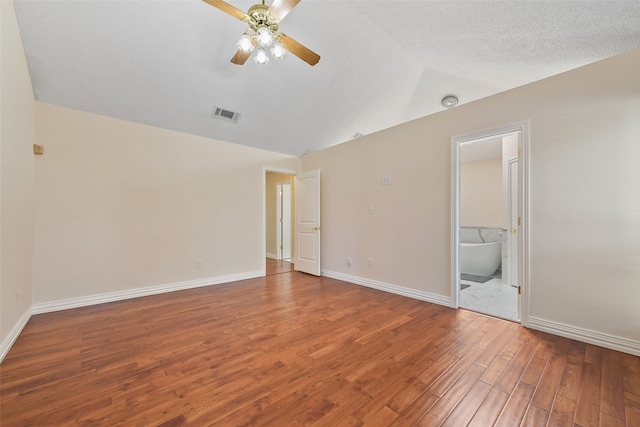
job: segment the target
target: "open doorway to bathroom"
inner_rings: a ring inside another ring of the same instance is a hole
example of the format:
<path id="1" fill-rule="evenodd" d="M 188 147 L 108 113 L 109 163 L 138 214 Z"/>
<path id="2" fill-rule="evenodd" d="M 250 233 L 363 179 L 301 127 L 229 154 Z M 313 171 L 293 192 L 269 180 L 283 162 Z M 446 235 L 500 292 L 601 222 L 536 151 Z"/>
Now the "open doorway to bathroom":
<path id="1" fill-rule="evenodd" d="M 516 321 L 521 321 L 522 293 L 521 269 L 522 253 L 521 225 L 522 221 L 522 175 L 519 171 L 523 141 L 523 125 L 454 139 L 454 175 L 452 181 L 454 188 L 454 280 L 453 305 L 498 317 Z"/>

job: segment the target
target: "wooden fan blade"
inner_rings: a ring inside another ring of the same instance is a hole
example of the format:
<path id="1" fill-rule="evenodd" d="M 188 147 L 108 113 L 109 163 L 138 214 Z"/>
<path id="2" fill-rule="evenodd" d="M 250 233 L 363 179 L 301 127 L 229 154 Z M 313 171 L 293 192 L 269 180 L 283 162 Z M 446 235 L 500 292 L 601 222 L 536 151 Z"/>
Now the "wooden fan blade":
<path id="1" fill-rule="evenodd" d="M 251 55 L 252 52 L 245 52 L 247 51 L 238 50 L 233 57 L 232 56 L 231 62 L 237 65 L 243 65 Z"/>
<path id="2" fill-rule="evenodd" d="M 309 64 L 309 65 L 313 66 L 319 62 L 320 56 L 290 37 L 282 33 L 280 41 L 285 49 L 298 57 Z"/>
<path id="3" fill-rule="evenodd" d="M 268 10 L 269 14 L 277 20 L 279 21 L 283 19 L 301 0 L 275 0 L 271 5 Z"/>
<path id="4" fill-rule="evenodd" d="M 245 20 L 249 17 L 246 13 L 227 3 L 221 0 L 203 0 L 203 1 L 216 8 L 240 20 Z"/>
<path id="5" fill-rule="evenodd" d="M 239 49 L 232 58 L 231 62 L 237 65 L 243 65 L 246 61 L 251 55 L 253 51 L 244 51 Z M 254 49 L 257 45 L 257 41 L 254 39 L 252 39 L 252 43 L 254 47 Z"/>

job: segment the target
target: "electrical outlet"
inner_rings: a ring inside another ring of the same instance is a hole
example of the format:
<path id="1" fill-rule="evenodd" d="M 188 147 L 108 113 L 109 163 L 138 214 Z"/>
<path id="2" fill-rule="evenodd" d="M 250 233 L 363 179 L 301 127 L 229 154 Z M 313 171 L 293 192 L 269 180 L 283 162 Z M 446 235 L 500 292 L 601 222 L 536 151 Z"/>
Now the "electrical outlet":
<path id="1" fill-rule="evenodd" d="M 347 265 L 350 267 L 352 264 L 352 257 L 347 257 Z"/>
<path id="2" fill-rule="evenodd" d="M 372 257 L 368 257 L 368 264 L 369 266 L 373 266 L 373 259 Z"/>
<path id="3" fill-rule="evenodd" d="M 202 261 L 201 259 L 197 259 L 196 262 L 196 269 L 201 269 L 202 267 Z"/>
<path id="4" fill-rule="evenodd" d="M 374 214 L 374 208 L 373 206 L 369 206 L 369 211 L 368 209 L 369 214 Z"/>

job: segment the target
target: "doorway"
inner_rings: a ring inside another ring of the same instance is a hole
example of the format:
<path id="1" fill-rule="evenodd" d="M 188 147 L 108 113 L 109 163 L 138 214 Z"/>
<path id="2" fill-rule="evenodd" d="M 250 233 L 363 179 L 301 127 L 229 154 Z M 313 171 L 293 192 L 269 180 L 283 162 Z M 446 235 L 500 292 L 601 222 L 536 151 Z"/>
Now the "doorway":
<path id="1" fill-rule="evenodd" d="M 526 324 L 528 320 L 528 300 L 526 219 L 527 197 L 526 167 L 527 161 L 528 122 L 521 122 L 509 126 L 452 138 L 452 307 L 459 307 Z"/>
<path id="2" fill-rule="evenodd" d="M 264 229 L 265 235 L 265 274 L 269 275 L 274 272 L 289 271 L 293 269 L 292 259 L 292 248 L 291 217 L 293 210 L 293 184 L 295 177 L 293 173 L 270 171 L 266 170 L 265 175 Z"/>
<path id="3" fill-rule="evenodd" d="M 299 271 L 317 276 L 321 275 L 320 262 L 321 247 L 320 222 L 320 170 L 313 170 L 302 173 L 270 170 L 265 167 L 263 177 L 264 199 L 263 204 L 256 204 L 256 210 L 264 206 L 263 226 L 264 258 L 263 271 L 266 276 L 272 271 L 285 269 Z"/>

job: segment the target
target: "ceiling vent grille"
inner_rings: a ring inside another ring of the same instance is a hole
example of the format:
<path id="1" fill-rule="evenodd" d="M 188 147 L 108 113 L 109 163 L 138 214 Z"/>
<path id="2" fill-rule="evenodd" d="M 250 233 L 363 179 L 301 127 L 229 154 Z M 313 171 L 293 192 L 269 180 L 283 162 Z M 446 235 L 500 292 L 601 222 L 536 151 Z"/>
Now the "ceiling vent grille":
<path id="1" fill-rule="evenodd" d="M 214 107 L 212 117 L 228 121 L 235 122 L 237 123 L 240 116 L 240 113 L 235 112 L 218 107 Z"/>

